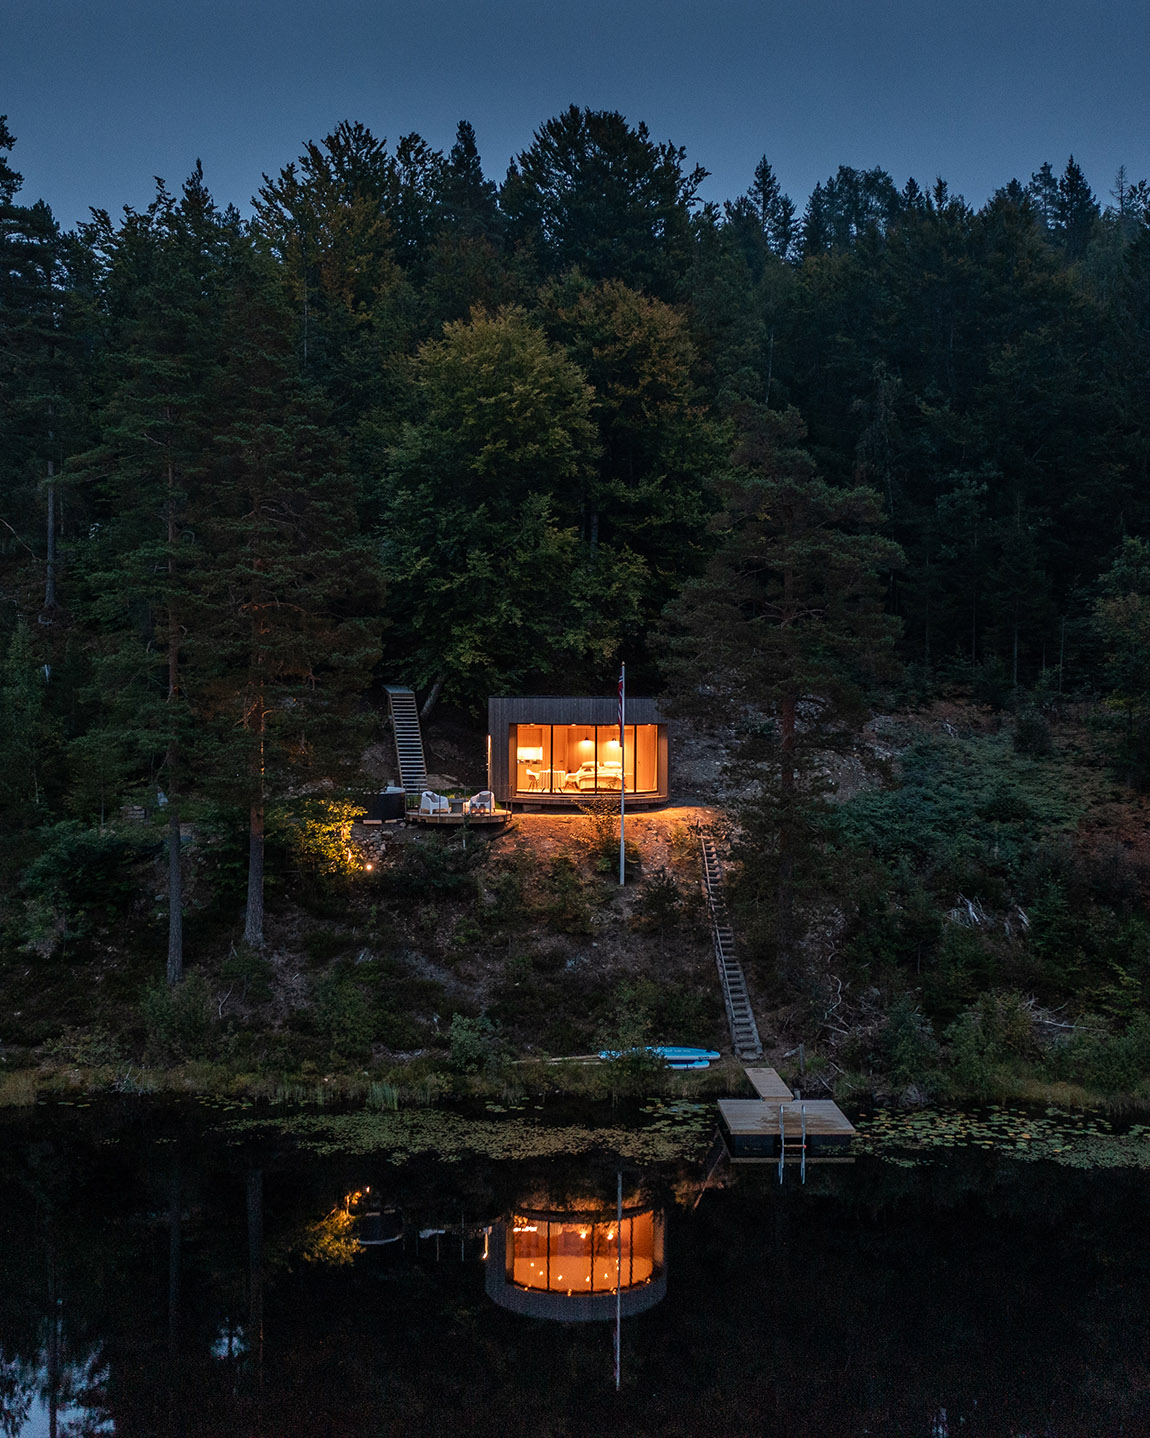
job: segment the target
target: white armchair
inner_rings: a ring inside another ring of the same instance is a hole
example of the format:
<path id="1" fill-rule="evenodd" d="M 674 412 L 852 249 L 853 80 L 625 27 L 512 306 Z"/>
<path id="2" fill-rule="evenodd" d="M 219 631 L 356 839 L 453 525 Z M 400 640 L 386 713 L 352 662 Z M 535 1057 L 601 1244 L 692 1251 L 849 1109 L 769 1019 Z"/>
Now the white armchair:
<path id="1" fill-rule="evenodd" d="M 466 808 L 468 813 L 494 813 L 495 806 L 493 792 L 489 790 L 482 790 L 471 797 L 467 802 Z"/>
<path id="2" fill-rule="evenodd" d="M 422 814 L 448 813 L 450 808 L 449 801 L 446 797 L 431 791 L 424 791 L 421 796 L 419 811 Z"/>

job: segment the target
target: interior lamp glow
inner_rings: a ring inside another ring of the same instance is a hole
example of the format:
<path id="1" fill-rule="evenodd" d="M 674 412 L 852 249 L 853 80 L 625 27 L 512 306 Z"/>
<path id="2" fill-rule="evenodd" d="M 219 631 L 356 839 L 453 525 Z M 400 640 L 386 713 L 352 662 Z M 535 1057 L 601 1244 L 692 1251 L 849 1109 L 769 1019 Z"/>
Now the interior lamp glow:
<path id="1" fill-rule="evenodd" d="M 519 747 L 517 750 L 517 759 L 521 762 L 541 762 L 543 755 L 542 746 L 538 747 Z"/>

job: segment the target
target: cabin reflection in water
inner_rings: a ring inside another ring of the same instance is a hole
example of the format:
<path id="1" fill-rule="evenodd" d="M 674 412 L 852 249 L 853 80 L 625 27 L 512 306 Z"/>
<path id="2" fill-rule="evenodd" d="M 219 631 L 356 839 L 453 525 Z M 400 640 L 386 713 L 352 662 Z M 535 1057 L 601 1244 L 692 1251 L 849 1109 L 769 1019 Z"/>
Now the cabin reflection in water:
<path id="1" fill-rule="evenodd" d="M 663 1213 L 652 1209 L 626 1208 L 620 1227 L 615 1210 L 518 1211 L 491 1229 L 486 1272 L 486 1291 L 493 1301 L 519 1314 L 568 1321 L 611 1320 L 616 1313 L 616 1284 L 620 1291 L 622 1316 L 638 1314 L 656 1305 L 666 1293 Z"/>

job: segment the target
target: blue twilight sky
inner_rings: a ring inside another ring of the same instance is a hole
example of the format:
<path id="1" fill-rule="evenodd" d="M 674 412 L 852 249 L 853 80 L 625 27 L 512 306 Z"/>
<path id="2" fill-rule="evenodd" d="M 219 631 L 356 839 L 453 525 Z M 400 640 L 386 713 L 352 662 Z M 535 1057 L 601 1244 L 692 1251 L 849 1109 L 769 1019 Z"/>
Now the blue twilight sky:
<path id="1" fill-rule="evenodd" d="M 88 206 L 146 205 L 158 174 L 175 189 L 200 157 L 215 198 L 245 208 L 264 171 L 274 172 L 343 119 L 360 120 L 391 141 L 412 129 L 446 150 L 461 117 L 474 123 L 485 169 L 498 182 L 539 124 L 571 103 L 621 111 L 711 170 L 704 197 L 732 198 L 745 189 L 764 152 L 801 210 L 813 185 L 841 164 L 888 169 L 900 187 L 911 174 L 925 186 L 940 174 L 976 205 L 1013 176 L 1025 180 L 1047 158 L 1060 173 L 1072 151 L 1102 201 L 1121 163 L 1132 179 L 1150 177 L 1150 6 L 1143 0 L 673 0 L 160 0 L 4 0 L 0 7 L 0 107 L 18 141 L 11 163 L 25 175 L 22 201 L 45 198 L 66 228 L 86 216 Z"/>

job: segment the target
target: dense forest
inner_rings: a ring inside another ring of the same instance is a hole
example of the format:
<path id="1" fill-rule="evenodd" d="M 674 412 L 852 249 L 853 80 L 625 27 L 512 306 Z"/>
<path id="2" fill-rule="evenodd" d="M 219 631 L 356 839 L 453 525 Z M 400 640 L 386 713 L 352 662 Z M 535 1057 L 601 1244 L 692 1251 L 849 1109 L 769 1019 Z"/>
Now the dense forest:
<path id="1" fill-rule="evenodd" d="M 1046 835 L 1043 804 L 1060 784 L 1011 767 L 1047 757 L 1063 715 L 1093 716 L 1118 785 L 1136 795 L 1150 780 L 1150 186 L 1120 173 L 1101 201 L 1074 160 L 1005 183 L 977 210 L 940 180 L 898 188 L 887 172 L 839 167 L 798 210 L 763 157 L 744 194 L 721 205 L 700 202 L 704 170 L 621 115 L 572 107 L 542 125 L 496 186 L 464 121 L 447 155 L 410 133 L 392 144 L 346 122 L 257 187 L 250 220 L 215 204 L 199 165 L 177 192 L 159 182 L 151 205 L 62 233 L 44 203 L 24 205 L 8 127 L 0 120 L 0 938 L 10 966 L 90 962 L 112 915 L 133 912 L 173 985 L 183 977 L 187 873 L 180 841 L 190 822 L 248 953 L 264 945 L 264 885 L 309 806 L 337 807 L 378 724 L 378 685 L 410 683 L 433 710 L 476 716 L 490 693 L 609 692 L 622 657 L 637 688 L 662 694 L 674 712 L 729 726 L 762 784 L 740 830 L 746 927 L 783 990 L 825 1008 L 806 939 L 831 906 L 849 980 L 888 1015 L 875 1052 L 907 1080 L 931 1068 L 944 1032 L 976 1063 L 1032 1039 L 1014 1021 L 1038 1003 L 1101 1015 L 1096 1032 L 1126 1049 L 1111 1087 L 1150 1075 L 1150 945 L 1139 870 Z M 826 759 L 875 711 L 918 710 L 944 697 L 1008 718 L 1004 754 L 910 747 L 895 781 L 854 805 L 825 804 Z M 139 839 L 117 823 L 129 804 L 159 815 L 149 832 L 167 887 L 140 918 Z M 1023 912 L 1026 947 L 944 919 L 960 891 L 977 914 Z"/>

